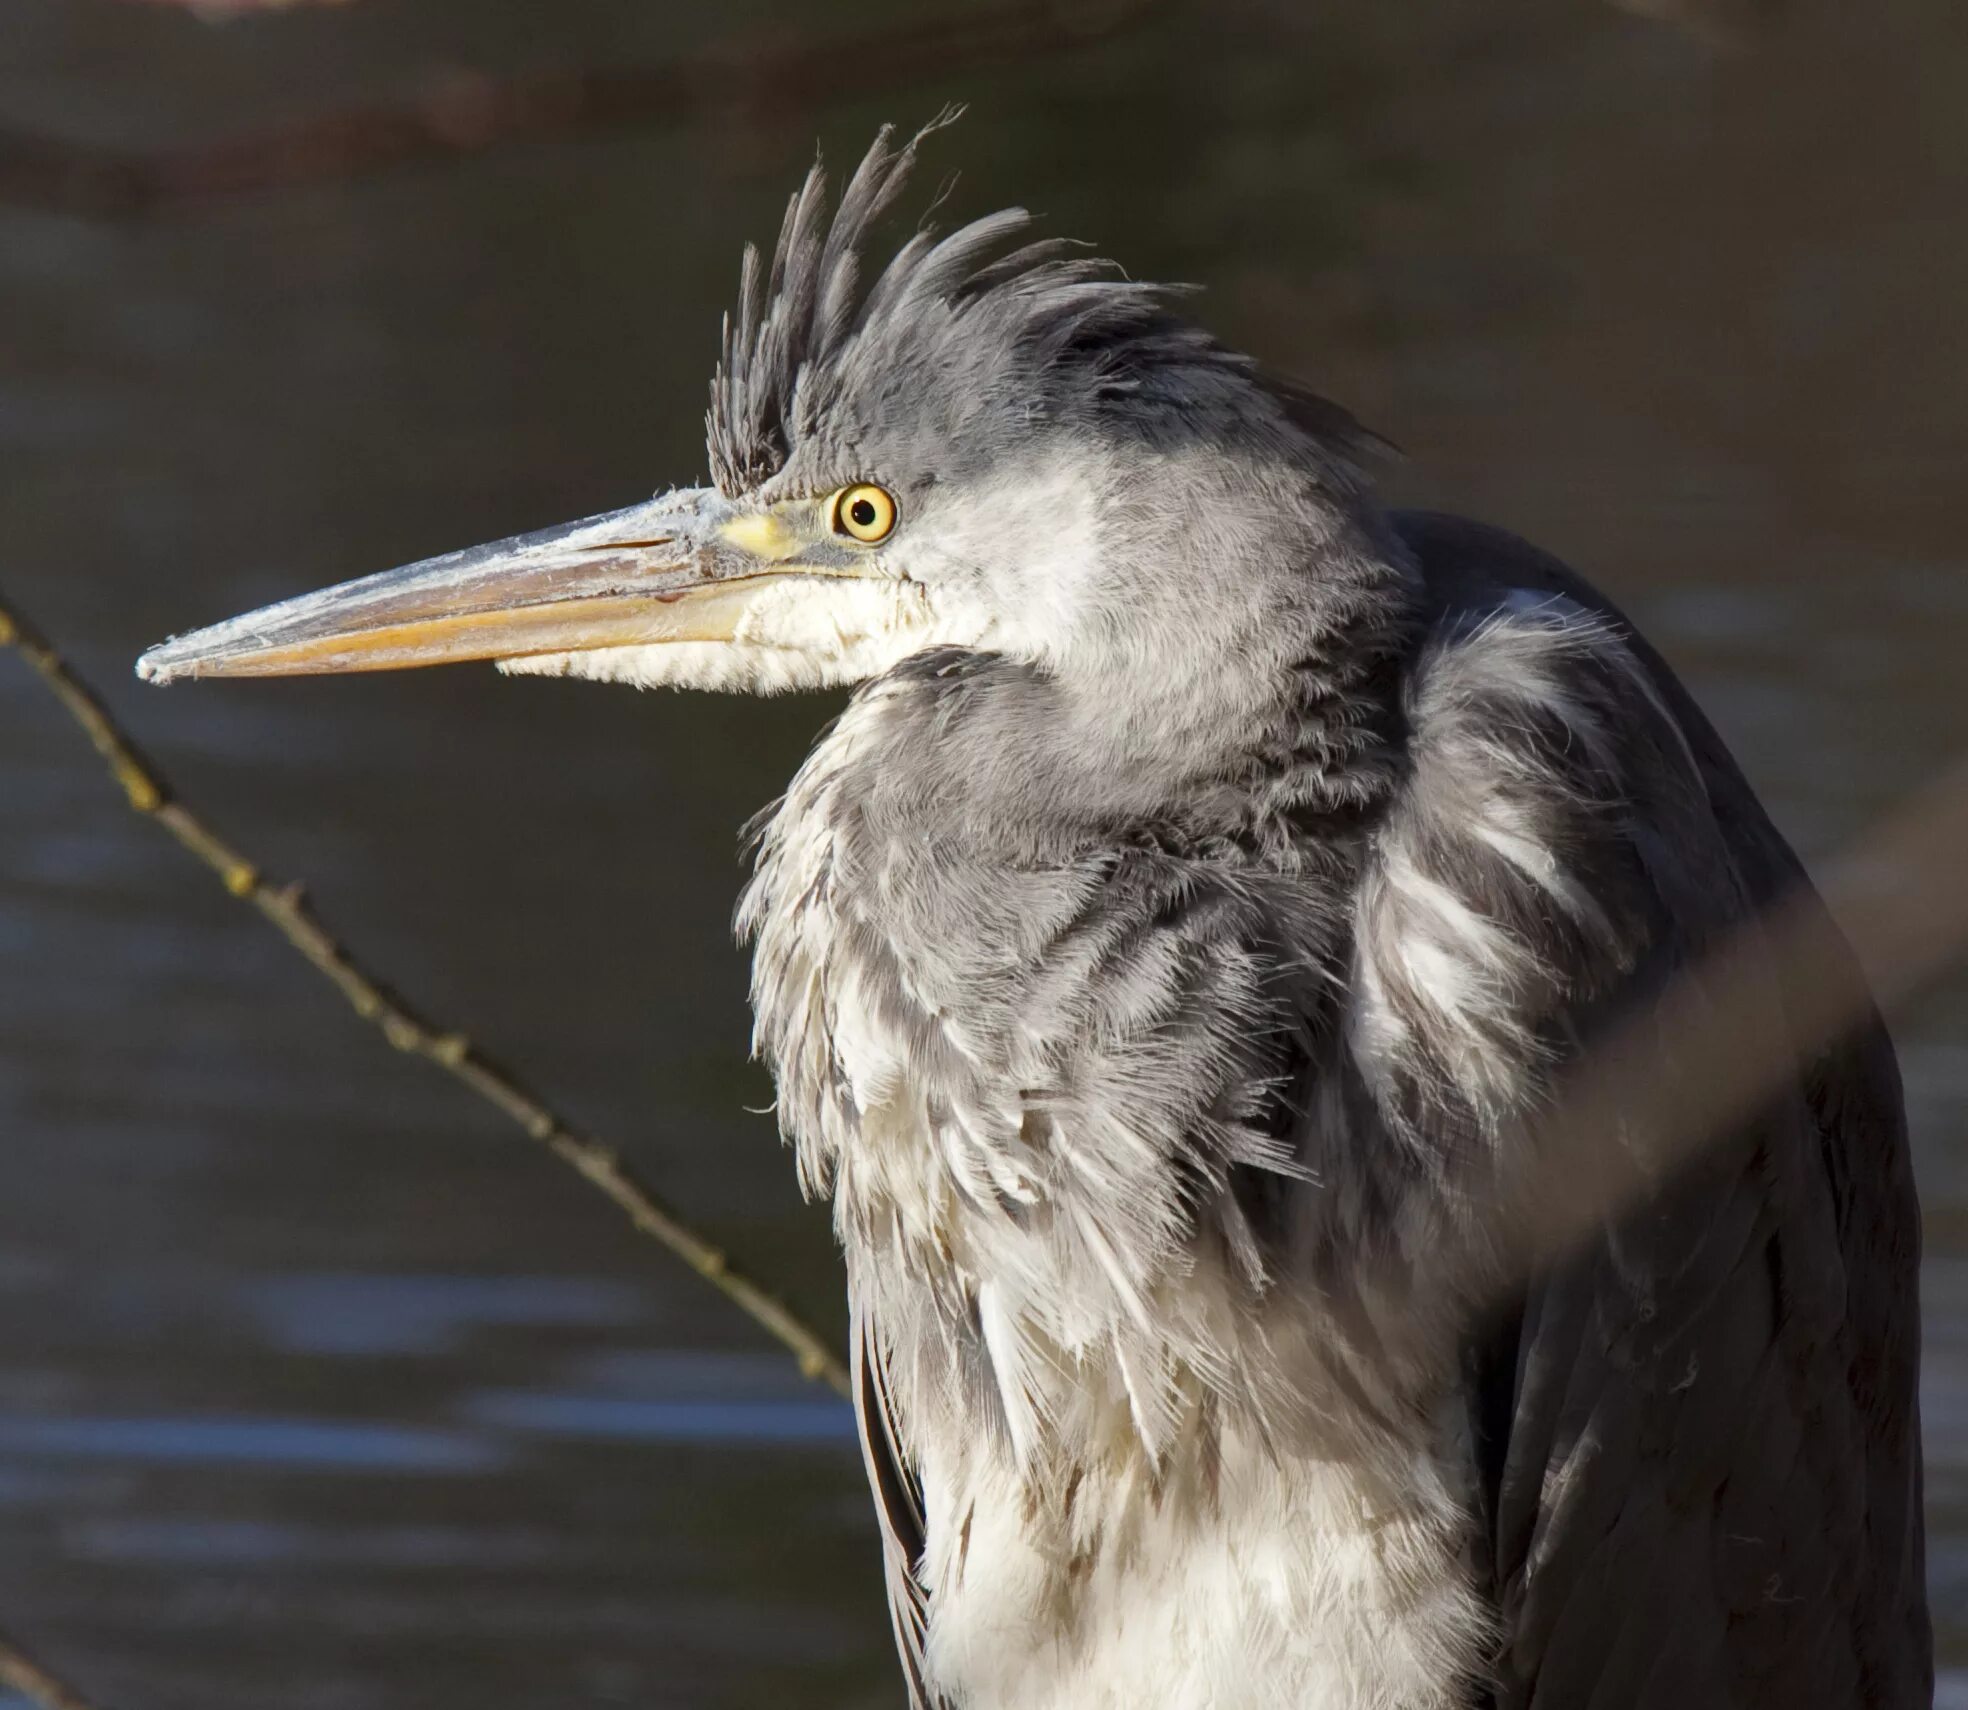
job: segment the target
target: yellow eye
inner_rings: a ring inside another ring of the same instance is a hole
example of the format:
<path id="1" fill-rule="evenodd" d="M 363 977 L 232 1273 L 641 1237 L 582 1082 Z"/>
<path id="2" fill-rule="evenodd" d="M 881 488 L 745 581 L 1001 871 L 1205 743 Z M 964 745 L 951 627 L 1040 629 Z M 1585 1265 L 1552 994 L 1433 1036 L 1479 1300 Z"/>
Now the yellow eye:
<path id="1" fill-rule="evenodd" d="M 898 516 L 896 502 L 886 490 L 873 484 L 861 483 L 843 488 L 834 495 L 829 506 L 829 523 L 834 532 L 845 535 L 863 544 L 878 544 L 894 530 Z"/>

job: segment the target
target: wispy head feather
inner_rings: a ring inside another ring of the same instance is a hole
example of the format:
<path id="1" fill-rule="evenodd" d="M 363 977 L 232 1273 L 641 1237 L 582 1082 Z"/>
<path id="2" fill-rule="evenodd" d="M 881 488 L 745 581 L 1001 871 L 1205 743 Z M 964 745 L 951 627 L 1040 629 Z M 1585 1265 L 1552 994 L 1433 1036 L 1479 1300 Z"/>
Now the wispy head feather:
<path id="1" fill-rule="evenodd" d="M 993 404 L 1010 406 L 1032 424 L 1065 413 L 1170 401 L 1156 374 L 1184 376 L 1183 401 L 1200 424 L 1217 398 L 1261 393 L 1277 418 L 1312 438 L 1336 486 L 1355 486 L 1358 461 L 1378 443 L 1340 410 L 1292 383 L 1276 380 L 1170 311 L 1169 300 L 1187 288 L 1134 281 L 1069 239 L 1032 237 L 1033 217 L 1020 207 L 989 214 L 943 235 L 925 220 L 872 280 L 866 263 L 872 235 L 902 195 L 924 139 L 958 116 L 949 110 L 898 147 L 893 126 L 884 126 L 830 211 L 825 169 L 817 161 L 790 202 L 768 265 L 754 246 L 744 252 L 738 307 L 726 320 L 707 421 L 709 458 L 718 487 L 730 496 L 753 490 L 783 468 L 800 439 L 847 403 L 885 412 L 929 386 L 966 415 Z"/>

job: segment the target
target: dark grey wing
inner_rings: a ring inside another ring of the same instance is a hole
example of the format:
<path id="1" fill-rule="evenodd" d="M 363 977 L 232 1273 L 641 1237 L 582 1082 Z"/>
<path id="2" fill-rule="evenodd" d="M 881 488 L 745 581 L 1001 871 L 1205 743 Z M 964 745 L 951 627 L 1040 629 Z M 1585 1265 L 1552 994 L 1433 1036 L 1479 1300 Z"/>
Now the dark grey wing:
<path id="1" fill-rule="evenodd" d="M 1878 1237 L 1896 1224 L 1904 1240 L 1898 1255 L 1872 1255 L 1842 1230 L 1819 1150 L 1869 1151 L 1886 1130 L 1873 1119 L 1852 1127 L 1808 1096 L 1792 1095 L 1715 1153 L 1673 1191 L 1533 1287 L 1500 1344 L 1483 1470 L 1491 1488 L 1494 1594 L 1503 1623 L 1497 1703 L 1534 1710 L 1681 1710 L 1688 1705 L 1859 1706 L 1912 1710 L 1929 1695 L 1910 1338 L 1913 1311 L 1909 1224 L 1861 1213 Z"/>
<path id="2" fill-rule="evenodd" d="M 917 1572 L 924 1545 L 924 1517 L 919 1485 L 900 1447 L 896 1422 L 887 1386 L 885 1358 L 876 1328 L 865 1311 L 857 1305 L 851 1323 L 851 1368 L 854 1405 L 865 1467 L 876 1506 L 882 1544 L 884 1574 L 892 1629 L 905 1677 L 911 1710 L 941 1710 L 944 1701 L 929 1691 L 923 1670 L 928 1601 Z"/>
<path id="3" fill-rule="evenodd" d="M 1648 1204 L 1530 1286 L 1496 1334 L 1472 1350 L 1479 1470 L 1489 1506 L 1486 1544 L 1501 1641 L 1491 1695 L 1499 1710 L 1707 1710 L 1707 1706 L 1830 1706 L 1909 1710 L 1931 1702 L 1931 1646 L 1923 1578 L 1916 1378 L 1918 1229 L 1896 1065 L 1875 1018 L 1831 1050 L 1800 1058 L 1794 1082 Z M 1665 666 L 1602 599 L 1553 561 L 1505 535 L 1441 517 L 1402 517 L 1400 527 L 1444 603 L 1478 611 L 1520 589 L 1561 596 L 1613 621 L 1650 680 L 1624 712 L 1632 728 L 1671 718 L 1677 742 L 1633 745 L 1621 799 L 1610 804 L 1622 861 L 1640 878 L 1648 950 L 1635 985 L 1687 978 L 1702 949 L 1805 881 L 1718 738 Z M 1698 773 L 1706 806 L 1697 818 L 1661 806 L 1685 781 L 1664 775 L 1676 751 Z M 1764 1017 L 1716 1016 L 1717 1026 L 1784 1026 L 1783 995 L 1772 980 Z M 1849 956 L 1828 918 L 1817 912 L 1821 956 Z"/>

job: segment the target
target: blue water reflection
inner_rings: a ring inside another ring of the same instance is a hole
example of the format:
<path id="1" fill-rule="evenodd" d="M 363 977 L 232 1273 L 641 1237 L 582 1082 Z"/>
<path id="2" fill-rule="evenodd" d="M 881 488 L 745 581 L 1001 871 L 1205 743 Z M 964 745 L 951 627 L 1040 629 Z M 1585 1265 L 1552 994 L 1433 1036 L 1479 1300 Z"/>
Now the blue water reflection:
<path id="1" fill-rule="evenodd" d="M 843 1400 L 774 1402 L 635 1400 L 603 1396 L 490 1391 L 468 1398 L 461 1410 L 468 1419 L 504 1429 L 553 1436 L 650 1443 L 694 1443 L 733 1447 L 815 1445 L 849 1447 L 855 1441 L 852 1411 Z"/>
<path id="2" fill-rule="evenodd" d="M 454 1431 L 324 1420 L 263 1418 L 99 1417 L 24 1418 L 0 1415 L 0 1457 L 100 1460 L 133 1464 L 196 1464 L 288 1468 L 320 1473 L 414 1472 L 420 1475 L 492 1472 L 506 1465 L 510 1457 L 491 1440 Z"/>
<path id="3" fill-rule="evenodd" d="M 420 1356 L 452 1351 L 471 1330 L 487 1327 L 574 1328 L 619 1327 L 636 1323 L 647 1312 L 644 1294 L 628 1282 L 581 1277 L 365 1275 L 322 1273 L 268 1277 L 243 1281 L 238 1291 L 242 1306 L 258 1320 L 272 1345 L 291 1352 L 332 1357 L 395 1355 Z"/>

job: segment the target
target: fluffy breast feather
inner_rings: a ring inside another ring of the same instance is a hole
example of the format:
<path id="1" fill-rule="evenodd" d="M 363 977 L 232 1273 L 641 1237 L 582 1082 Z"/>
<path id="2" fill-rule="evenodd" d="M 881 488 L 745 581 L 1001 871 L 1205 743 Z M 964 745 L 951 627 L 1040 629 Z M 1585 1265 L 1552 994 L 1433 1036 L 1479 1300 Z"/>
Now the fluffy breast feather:
<path id="1" fill-rule="evenodd" d="M 923 673 L 881 680 L 859 694 L 766 827 L 740 926 L 754 938 L 757 1030 L 808 1191 L 831 1193 L 857 1307 L 874 1326 L 900 1438 L 925 1490 L 930 1663 L 948 1684 L 983 1679 L 1008 1624 L 1075 1654 L 1125 1581 L 1145 1600 L 1248 1599 L 1251 1637 L 1281 1608 L 1331 1638 L 1319 1661 L 1281 1637 L 1248 1702 L 1447 1704 L 1479 1665 L 1484 1621 L 1473 1591 L 1454 1349 L 1465 1301 L 1425 1298 L 1417 1259 L 1467 1235 L 1467 1213 L 1591 1007 L 1618 989 L 1646 948 L 1658 909 L 1635 838 L 1707 810 L 1679 739 L 1614 633 L 1575 606 L 1556 600 L 1440 625 L 1405 678 L 1405 778 L 1379 808 L 1265 844 L 1086 829 L 1014 852 L 990 828 L 1033 816 L 1003 768 L 971 799 L 925 788 L 910 755 L 967 716 Z M 1355 1674 L 1331 1672 L 1345 1622 L 1380 1604 L 1422 1665 L 1389 1672 L 1385 1637 Z M 1295 1556 L 1261 1567 L 1237 1536 L 1269 1504 L 1297 1516 Z M 1185 1528 L 1216 1576 L 1207 1586 L 1159 1562 Z M 1005 1681 L 964 1703 L 1051 1703 Z"/>

